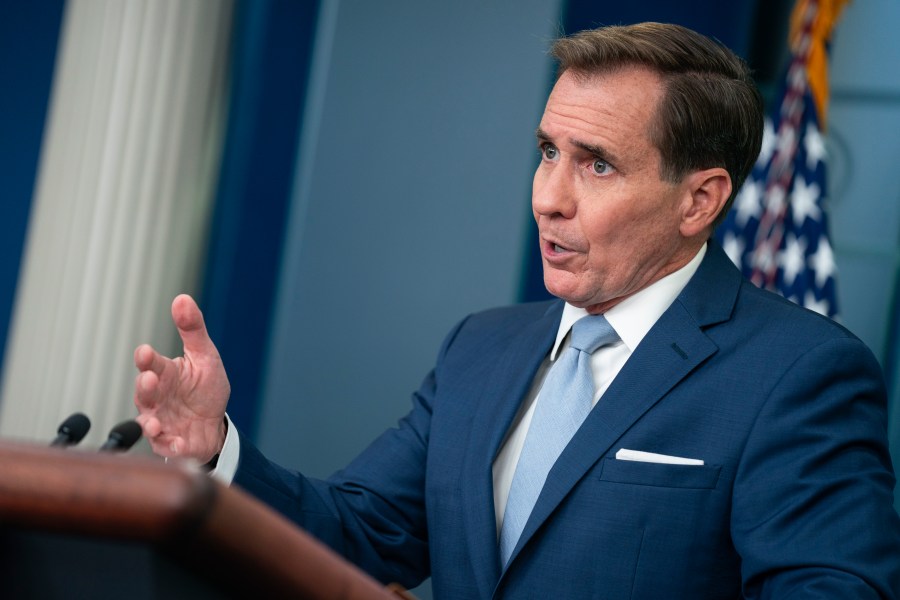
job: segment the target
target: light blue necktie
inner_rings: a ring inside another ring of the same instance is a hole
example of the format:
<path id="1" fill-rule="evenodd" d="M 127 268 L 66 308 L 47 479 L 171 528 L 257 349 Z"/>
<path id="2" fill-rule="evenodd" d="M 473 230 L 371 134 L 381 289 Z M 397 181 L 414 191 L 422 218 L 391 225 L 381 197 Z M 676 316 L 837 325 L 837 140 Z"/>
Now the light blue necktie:
<path id="1" fill-rule="evenodd" d="M 552 466 L 591 410 L 594 391 L 593 379 L 590 364 L 590 354 L 599 347 L 617 341 L 619 337 L 603 315 L 581 317 L 572 327 L 570 345 L 551 369 L 540 391 L 534 413 L 512 481 L 500 533 L 500 546 L 501 568 L 505 567 L 517 543 Z"/>

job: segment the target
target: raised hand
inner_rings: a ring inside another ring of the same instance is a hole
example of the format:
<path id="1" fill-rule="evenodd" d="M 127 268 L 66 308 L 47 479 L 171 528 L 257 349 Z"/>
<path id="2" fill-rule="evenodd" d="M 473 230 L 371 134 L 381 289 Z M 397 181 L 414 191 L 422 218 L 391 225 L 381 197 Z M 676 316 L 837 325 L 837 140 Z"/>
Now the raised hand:
<path id="1" fill-rule="evenodd" d="M 230 385 L 219 354 L 206 329 L 201 311 L 194 300 L 189 295 L 180 295 L 173 301 L 171 313 L 183 343 L 183 356 L 174 358 L 165 357 L 146 344 L 135 349 L 134 360 L 139 373 L 136 379 L 134 401 L 139 413 L 137 419 L 154 452 L 162 456 L 192 458 L 205 463 L 221 450 L 224 443 L 226 429 L 224 421 L 225 410 L 230 393 Z"/>

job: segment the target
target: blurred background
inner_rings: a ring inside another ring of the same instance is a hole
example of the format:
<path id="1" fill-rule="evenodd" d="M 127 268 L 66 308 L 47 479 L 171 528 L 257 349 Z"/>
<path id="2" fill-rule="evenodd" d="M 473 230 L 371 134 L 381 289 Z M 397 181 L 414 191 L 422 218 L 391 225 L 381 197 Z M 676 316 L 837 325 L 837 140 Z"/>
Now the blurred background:
<path id="1" fill-rule="evenodd" d="M 793 0 L 601 3 L 578 0 L 44 0 L 0 3 L 0 272 L 0 436 L 49 442 L 65 415 L 83 410 L 95 423 L 86 445 L 98 445 L 115 422 L 132 416 L 133 348 L 145 341 L 170 354 L 180 349 L 168 312 L 172 297 L 183 291 L 197 296 L 234 386 L 229 415 L 270 457 L 316 477 L 339 468 L 409 409 L 409 396 L 429 370 L 445 333 L 472 310 L 542 297 L 530 208 L 530 185 L 537 157 L 533 134 L 554 76 L 546 51 L 553 37 L 592 26 L 653 20 L 680 23 L 717 38 L 748 60 L 769 103 L 775 103 L 788 58 L 787 31 Z M 831 48 L 826 201 L 834 259 L 837 317 L 871 347 L 884 368 L 891 391 L 891 441 L 898 447 L 898 249 L 900 230 L 900 41 L 893 30 L 900 17 L 897 0 L 851 2 L 836 25 Z M 343 362 L 348 348 L 356 360 L 351 370 Z"/>

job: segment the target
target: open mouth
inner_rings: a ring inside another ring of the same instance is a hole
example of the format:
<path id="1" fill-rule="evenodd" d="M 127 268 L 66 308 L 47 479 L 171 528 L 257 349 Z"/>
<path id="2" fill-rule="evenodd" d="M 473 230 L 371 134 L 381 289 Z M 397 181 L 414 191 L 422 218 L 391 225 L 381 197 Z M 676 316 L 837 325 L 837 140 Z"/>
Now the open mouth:
<path id="1" fill-rule="evenodd" d="M 565 254 L 574 252 L 574 250 L 555 241 L 545 240 L 545 247 L 548 253 L 554 255 Z"/>

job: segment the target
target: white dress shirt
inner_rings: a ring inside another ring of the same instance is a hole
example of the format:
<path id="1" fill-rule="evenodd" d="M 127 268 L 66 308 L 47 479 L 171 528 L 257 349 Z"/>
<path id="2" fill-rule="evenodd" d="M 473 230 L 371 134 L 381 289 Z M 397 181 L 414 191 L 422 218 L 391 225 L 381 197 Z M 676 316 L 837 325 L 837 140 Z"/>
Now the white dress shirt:
<path id="1" fill-rule="evenodd" d="M 600 348 L 591 354 L 590 362 L 594 383 L 593 406 L 597 403 L 643 338 L 681 292 L 696 271 L 707 249 L 705 243 L 698 253 L 688 264 L 631 296 L 607 311 L 604 315 L 619 336 L 620 341 Z M 569 346 L 569 330 L 576 321 L 587 315 L 587 311 L 565 303 L 555 343 L 549 355 L 538 369 L 531 388 L 514 420 L 506 439 L 493 464 L 493 484 L 495 513 L 498 536 L 500 530 L 514 473 L 545 377 L 559 354 Z"/>
<path id="2" fill-rule="evenodd" d="M 599 349 L 591 355 L 591 367 L 593 372 L 595 391 L 593 402 L 597 402 L 645 335 L 681 292 L 698 268 L 706 250 L 706 244 L 688 264 L 623 301 L 604 314 L 620 338 L 619 342 Z M 556 340 L 550 354 L 538 370 L 531 389 L 513 423 L 507 438 L 493 465 L 494 501 L 498 536 L 513 475 L 534 410 L 535 403 L 545 377 L 559 353 L 568 346 L 568 331 L 576 321 L 587 314 L 585 310 L 565 304 Z M 231 483 L 237 470 L 240 451 L 239 438 L 231 419 L 226 415 L 228 430 L 226 439 L 215 469 L 209 474 L 227 485 Z"/>

